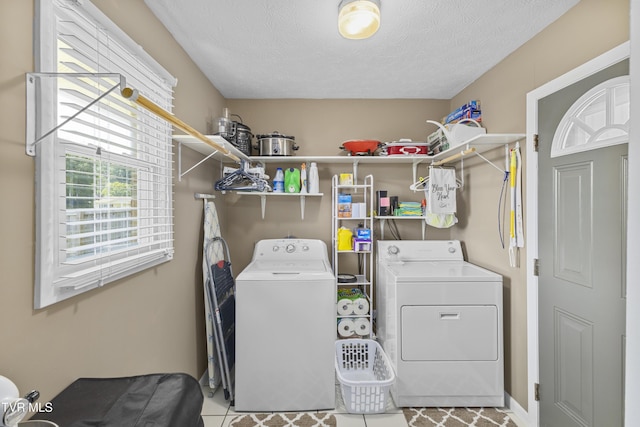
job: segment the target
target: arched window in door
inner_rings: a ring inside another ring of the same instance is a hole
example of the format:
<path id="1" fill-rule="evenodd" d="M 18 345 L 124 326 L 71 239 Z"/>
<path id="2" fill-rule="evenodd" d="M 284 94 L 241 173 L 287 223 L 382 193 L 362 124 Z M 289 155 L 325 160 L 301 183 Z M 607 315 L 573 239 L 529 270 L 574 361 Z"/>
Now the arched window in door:
<path id="1" fill-rule="evenodd" d="M 552 143 L 551 158 L 628 142 L 630 110 L 629 76 L 621 76 L 606 81 L 593 88 L 576 101 L 565 114 L 557 128 Z"/>

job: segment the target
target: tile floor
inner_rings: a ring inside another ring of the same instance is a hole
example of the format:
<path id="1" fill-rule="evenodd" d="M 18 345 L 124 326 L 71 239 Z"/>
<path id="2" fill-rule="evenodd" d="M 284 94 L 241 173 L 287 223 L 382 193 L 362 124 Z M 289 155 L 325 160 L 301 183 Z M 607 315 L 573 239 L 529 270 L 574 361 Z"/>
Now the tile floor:
<path id="1" fill-rule="evenodd" d="M 339 385 L 336 385 L 336 409 L 325 412 L 334 413 L 337 419 L 337 427 L 408 427 L 401 408 L 396 408 L 391 398 L 389 404 L 385 414 L 363 415 L 349 414 L 346 410 L 341 395 Z M 205 427 L 228 427 L 230 423 L 236 416 L 246 414 L 235 412 L 229 402 L 225 400 L 223 390 L 219 387 L 213 394 L 208 386 L 202 386 L 204 401 L 202 413 Z M 513 420 L 519 427 L 523 427 L 526 425 L 511 414 Z"/>

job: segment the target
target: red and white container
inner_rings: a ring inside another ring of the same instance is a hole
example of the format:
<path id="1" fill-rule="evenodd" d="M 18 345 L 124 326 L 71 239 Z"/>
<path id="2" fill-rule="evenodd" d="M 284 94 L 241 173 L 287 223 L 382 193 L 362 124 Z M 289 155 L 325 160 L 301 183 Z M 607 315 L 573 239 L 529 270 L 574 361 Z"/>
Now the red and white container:
<path id="1" fill-rule="evenodd" d="M 396 142 L 387 143 L 383 146 L 388 156 L 426 155 L 428 154 L 428 144 L 425 142 L 414 142 L 408 139 L 406 140 L 402 139 Z"/>

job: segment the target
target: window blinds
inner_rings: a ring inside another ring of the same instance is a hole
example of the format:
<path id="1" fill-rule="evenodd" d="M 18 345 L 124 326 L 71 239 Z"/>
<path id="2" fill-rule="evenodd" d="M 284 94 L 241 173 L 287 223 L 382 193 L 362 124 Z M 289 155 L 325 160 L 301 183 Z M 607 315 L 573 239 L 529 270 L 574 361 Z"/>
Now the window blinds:
<path id="1" fill-rule="evenodd" d="M 171 124 L 121 97 L 118 90 L 114 90 L 92 106 L 86 106 L 120 82 L 111 74 L 118 73 L 125 77 L 127 85 L 134 87 L 166 111 L 172 110 L 172 86 L 176 81 L 90 3 L 65 0 L 39 1 L 41 53 L 39 71 L 59 73 L 41 82 L 41 125 L 55 127 L 73 115 L 78 115 L 38 145 L 36 160 L 38 198 L 36 288 L 36 308 L 42 307 L 171 259 L 173 255 L 172 167 Z M 44 21 L 49 13 L 51 21 Z"/>

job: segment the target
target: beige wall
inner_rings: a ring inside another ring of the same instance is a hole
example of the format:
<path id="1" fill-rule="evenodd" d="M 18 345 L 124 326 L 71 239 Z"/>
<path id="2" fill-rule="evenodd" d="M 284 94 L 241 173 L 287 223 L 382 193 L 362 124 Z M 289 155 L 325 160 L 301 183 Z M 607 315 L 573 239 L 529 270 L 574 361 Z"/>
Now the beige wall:
<path id="1" fill-rule="evenodd" d="M 426 118 L 437 119 L 448 113 L 449 102 L 440 100 L 229 100 L 230 111 L 240 115 L 254 134 L 268 134 L 275 131 L 294 137 L 300 147 L 295 156 L 313 155 L 326 156 L 347 155 L 339 148 L 346 139 L 374 139 L 382 141 L 392 141 L 405 138 L 423 142 L 435 126 L 425 123 Z M 303 238 L 315 238 L 323 240 L 331 249 L 331 176 L 341 172 L 353 173 L 352 165 L 345 163 L 332 165 L 320 162 L 319 167 L 321 198 L 310 197 L 306 199 L 305 220 L 301 220 L 299 201 L 293 198 L 286 199 L 273 197 L 267 200 L 265 219 L 261 219 L 259 198 L 228 194 L 224 195 L 230 220 L 226 232 L 227 238 L 234 242 L 231 249 L 235 272 L 249 262 L 254 242 L 266 238 L 280 238 L 291 235 Z M 420 201 L 425 194 L 411 192 L 408 187 L 412 182 L 411 163 L 396 166 L 363 163 L 359 165 L 357 173 L 360 178 L 373 173 L 375 189 L 389 189 L 389 195 L 397 195 L 404 201 Z M 419 239 L 421 231 L 419 222 L 410 223 L 406 221 L 398 225 L 404 239 Z M 267 163 L 267 173 L 273 178 L 276 167 L 300 167 L 300 163 L 283 163 Z M 429 238 L 448 238 L 450 230 L 438 230 L 430 229 Z M 426 165 L 419 169 L 422 175 L 426 175 Z"/>
<path id="2" fill-rule="evenodd" d="M 229 106 L 234 113 L 240 114 L 255 134 L 277 131 L 295 136 L 300 145 L 299 155 L 335 155 L 339 153 L 336 149 L 345 139 L 370 138 L 388 141 L 404 137 L 422 141 L 432 129 L 424 121 L 428 119 L 438 119 L 452 109 L 472 99 L 481 99 L 484 124 L 489 133 L 525 133 L 526 93 L 629 39 L 629 0 L 582 0 L 579 4 L 456 96 L 443 108 L 442 101 L 430 100 L 229 100 Z M 497 210 L 503 174 L 476 157 L 464 162 L 464 173 L 459 162 L 454 165 L 465 176 L 465 187 L 458 199 L 458 225 L 450 230 L 427 229 L 428 239 L 459 239 L 464 243 L 468 260 L 502 274 L 504 278 L 505 354 L 505 389 L 523 408 L 527 409 L 526 250 L 520 252 L 518 268 L 508 267 L 508 236 L 503 250 L 498 233 Z M 258 199 L 226 195 L 233 220 L 228 226 L 227 233 L 243 245 L 233 262 L 243 267 L 251 256 L 250 249 L 254 242 L 263 238 L 281 237 L 288 234 L 325 240 L 330 247 L 330 197 L 308 202 L 307 219 L 300 221 L 297 200 L 268 201 L 265 220 L 260 220 Z M 414 201 L 418 195 L 406 191 L 411 179 L 411 166 L 360 165 L 359 174 L 373 173 L 375 180 L 375 187 Z M 321 165 L 321 191 L 330 196 L 330 177 L 342 171 L 349 172 L 350 165 Z M 419 225 L 401 223 L 402 238 L 420 238 Z M 504 150 L 498 149 L 484 155 L 496 165 L 505 167 Z"/>
<path id="3" fill-rule="evenodd" d="M 33 311 L 34 249 L 34 160 L 24 154 L 25 112 L 25 73 L 33 71 L 32 30 L 34 2 L 22 0 L 3 0 L 0 4 L 0 49 L 3 53 L 0 69 L 0 195 L 2 199 L 0 214 L 1 239 L 0 244 L 0 337 L 3 343 L 0 353 L 0 373 L 12 379 L 23 392 L 37 388 L 45 401 L 80 376 L 118 376 L 154 372 L 182 371 L 198 377 L 204 372 L 206 360 L 200 253 L 202 221 L 202 202 L 194 199 L 193 192 L 211 192 L 216 164 L 196 169 L 179 182 L 175 179 L 175 257 L 171 262 L 42 310 Z M 206 131 L 207 120 L 224 106 L 224 99 L 204 77 L 142 1 L 94 0 L 95 4 L 179 80 L 175 95 L 175 114 L 201 131 Z M 195 164 L 202 156 L 184 149 L 185 163 Z"/>
<path id="4" fill-rule="evenodd" d="M 481 99 L 484 124 L 490 133 L 524 133 L 526 126 L 526 93 L 622 43 L 629 39 L 629 0 L 582 0 L 579 4 L 451 100 L 452 108 L 471 99 Z M 503 250 L 498 237 L 497 216 L 497 205 L 502 176 L 500 172 L 478 159 L 465 163 L 469 185 L 464 194 L 463 210 L 459 212 L 464 219 L 461 225 L 452 231 L 452 237 L 465 242 L 470 260 L 504 275 L 505 327 L 506 390 L 526 410 L 527 404 L 526 250 L 520 251 L 519 268 L 510 268 L 508 262 L 508 249 Z M 497 150 L 488 156 L 499 165 L 505 165 L 503 150 Z M 525 154 L 524 140 L 520 145 Z"/>

